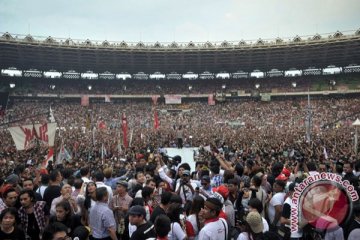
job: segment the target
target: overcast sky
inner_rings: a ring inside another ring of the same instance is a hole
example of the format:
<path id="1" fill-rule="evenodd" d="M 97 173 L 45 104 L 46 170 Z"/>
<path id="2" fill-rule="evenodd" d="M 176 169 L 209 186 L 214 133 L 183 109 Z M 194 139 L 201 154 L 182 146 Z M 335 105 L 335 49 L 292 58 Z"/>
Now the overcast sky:
<path id="1" fill-rule="evenodd" d="M 299 35 L 313 35 L 317 32 L 322 33 L 360 29 L 360 0 L 180 0 L 176 1 L 170 0 L 33 0 L 0 0 L 0 32 L 6 32 L 22 34 L 30 34 L 34 36 L 48 36 L 77 39 L 105 40 L 135 42 L 170 42 L 174 41 L 181 42 L 230 41 L 272 38 L 281 37 L 285 39 Z"/>

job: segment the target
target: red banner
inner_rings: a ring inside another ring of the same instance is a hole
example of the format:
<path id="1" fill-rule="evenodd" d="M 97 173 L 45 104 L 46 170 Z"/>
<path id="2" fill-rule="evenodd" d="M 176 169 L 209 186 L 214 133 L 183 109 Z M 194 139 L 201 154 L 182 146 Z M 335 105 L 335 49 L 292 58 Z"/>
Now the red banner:
<path id="1" fill-rule="evenodd" d="M 211 93 L 208 97 L 208 105 L 215 105 L 214 95 L 212 94 Z"/>
<path id="2" fill-rule="evenodd" d="M 122 118 L 122 123 L 123 139 L 123 144 L 126 149 L 128 147 L 127 134 L 127 129 L 128 129 L 126 116 L 125 113 L 123 113 Z"/>
<path id="3" fill-rule="evenodd" d="M 159 124 L 158 113 L 156 109 L 154 111 L 154 128 L 156 131 L 159 127 Z"/>
<path id="4" fill-rule="evenodd" d="M 85 95 L 84 94 L 81 98 L 81 106 L 89 106 L 89 96 Z"/>

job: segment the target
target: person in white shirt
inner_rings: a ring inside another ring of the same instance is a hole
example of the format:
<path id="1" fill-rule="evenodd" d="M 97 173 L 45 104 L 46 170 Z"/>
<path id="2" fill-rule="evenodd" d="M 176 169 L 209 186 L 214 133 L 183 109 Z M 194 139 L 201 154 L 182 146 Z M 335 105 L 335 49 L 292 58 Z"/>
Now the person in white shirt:
<path id="1" fill-rule="evenodd" d="M 221 218 L 219 218 L 219 214 L 222 208 L 222 204 L 219 199 L 215 198 L 208 198 L 205 202 L 204 207 L 201 212 L 202 212 L 202 215 L 205 220 L 205 224 L 204 226 L 199 233 L 199 235 L 198 239 L 205 240 L 219 240 L 221 239 L 228 240 L 228 236 L 229 232 L 228 225 L 225 219 Z"/>
<path id="2" fill-rule="evenodd" d="M 175 191 L 177 195 L 179 195 L 181 198 L 184 205 L 187 201 L 192 201 L 195 194 L 195 190 L 197 186 L 196 182 L 190 179 L 190 171 L 188 170 L 184 170 L 182 173 L 181 180 L 177 183 Z"/>
<path id="3" fill-rule="evenodd" d="M 286 226 L 290 231 L 291 228 L 291 218 L 292 212 L 291 214 L 291 209 L 293 206 L 292 199 L 294 191 L 294 189 L 296 185 L 295 183 L 291 183 L 289 186 L 289 194 L 288 192 L 289 197 L 287 197 L 284 203 L 283 209 L 281 217 L 280 222 Z M 298 239 L 302 238 L 303 232 L 301 228 L 299 227 L 297 232 L 291 232 L 290 237 L 291 238 Z"/>
<path id="4" fill-rule="evenodd" d="M 280 226 L 280 221 L 279 221 L 281 216 L 283 204 L 285 200 L 285 195 L 286 195 L 284 191 L 285 187 L 285 182 L 284 182 L 280 180 L 276 180 L 274 184 L 273 183 L 273 188 L 275 193 L 271 199 L 269 203 L 268 211 L 268 215 L 271 227 Z"/>
<path id="5" fill-rule="evenodd" d="M 104 179 L 105 177 L 102 171 L 97 171 L 93 176 L 94 180 L 96 184 L 97 188 L 105 187 L 107 189 L 108 195 L 108 203 L 109 205 L 113 197 L 113 192 L 111 187 L 106 185 L 104 182 Z"/>

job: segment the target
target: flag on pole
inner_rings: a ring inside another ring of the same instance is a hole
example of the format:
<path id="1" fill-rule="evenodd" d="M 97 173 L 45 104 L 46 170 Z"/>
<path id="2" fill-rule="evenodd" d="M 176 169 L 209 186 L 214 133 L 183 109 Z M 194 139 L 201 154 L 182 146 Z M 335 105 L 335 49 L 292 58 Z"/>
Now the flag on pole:
<path id="1" fill-rule="evenodd" d="M 103 143 L 102 145 L 101 152 L 101 159 L 104 160 L 107 155 L 107 152 L 105 147 Z"/>
<path id="2" fill-rule="evenodd" d="M 157 130 L 158 130 L 159 126 L 159 124 L 158 113 L 156 109 L 154 111 L 154 129 Z"/>
<path id="3" fill-rule="evenodd" d="M 52 124 L 53 122 L 54 124 L 55 120 L 51 106 L 50 105 L 49 114 L 49 119 Z"/>
<path id="4" fill-rule="evenodd" d="M 305 121 L 306 135 L 306 140 L 309 144 L 311 141 L 311 111 L 310 96 L 308 92 L 308 100 L 307 113 Z"/>
<path id="5" fill-rule="evenodd" d="M 126 149 L 128 146 L 127 134 L 128 126 L 126 116 L 124 112 L 122 115 L 122 123 L 123 139 L 123 144 Z"/>
<path id="6" fill-rule="evenodd" d="M 328 158 L 328 154 L 327 151 L 325 147 L 323 147 L 323 151 L 324 157 L 327 161 Z"/>
<path id="7" fill-rule="evenodd" d="M 61 162 L 65 159 L 66 161 L 70 161 L 72 159 L 71 155 L 66 148 L 65 148 L 63 143 L 62 142 L 61 147 L 59 153 L 57 156 L 56 163 L 56 165 L 61 164 L 63 163 Z"/>
<path id="8" fill-rule="evenodd" d="M 45 157 L 44 161 L 42 163 L 42 167 L 46 168 L 48 166 L 48 162 L 51 161 L 53 161 L 54 151 L 54 150 L 51 146 L 48 151 L 48 153 Z"/>

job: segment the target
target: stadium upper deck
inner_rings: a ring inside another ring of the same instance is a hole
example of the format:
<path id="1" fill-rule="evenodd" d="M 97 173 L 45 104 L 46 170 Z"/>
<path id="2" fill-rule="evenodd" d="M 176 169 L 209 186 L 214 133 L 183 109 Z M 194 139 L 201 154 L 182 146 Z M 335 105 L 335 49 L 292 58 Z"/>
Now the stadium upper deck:
<path id="1" fill-rule="evenodd" d="M 305 69 L 309 67 L 324 68 L 330 65 L 341 67 L 360 63 L 360 30 L 350 34 L 345 34 L 338 32 L 326 36 L 316 35 L 312 37 L 296 37 L 290 40 L 277 39 L 271 40 L 259 40 L 251 42 L 247 41 L 212 43 L 195 43 L 191 42 L 186 44 L 173 42 L 168 44 L 157 43 L 151 44 L 142 43 L 110 42 L 106 41 L 100 42 L 85 40 L 57 39 L 50 37 L 46 38 L 27 36 L 16 36 L 5 32 L 0 39 L 0 68 L 5 69 L 11 67 L 22 69 L 37 69 L 43 71 L 54 69 L 61 72 L 72 70 L 79 72 L 85 72 L 89 70 L 100 73 L 108 71 L 114 73 L 126 72 L 132 74 L 140 72 L 151 73 L 157 72 L 166 73 L 174 72 L 183 73 L 190 71 L 197 73 L 202 73 L 206 71 L 213 73 L 225 72 L 232 73 L 239 71 L 251 72 L 255 69 L 262 71 L 269 71 L 274 68 L 282 71 L 293 69 Z"/>

